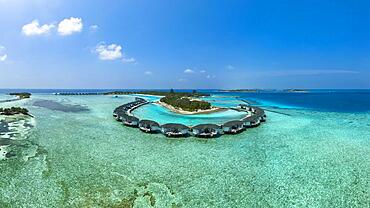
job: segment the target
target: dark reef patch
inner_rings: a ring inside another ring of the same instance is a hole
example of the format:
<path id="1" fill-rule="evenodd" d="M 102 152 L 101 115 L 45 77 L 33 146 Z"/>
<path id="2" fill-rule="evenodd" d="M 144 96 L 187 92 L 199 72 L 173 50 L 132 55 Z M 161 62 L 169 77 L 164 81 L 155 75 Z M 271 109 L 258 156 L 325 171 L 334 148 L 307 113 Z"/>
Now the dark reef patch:
<path id="1" fill-rule="evenodd" d="M 18 159 L 23 160 L 33 154 L 32 148 L 33 150 L 37 144 L 33 144 L 28 138 L 30 131 L 34 126 L 33 122 L 33 118 L 29 116 L 17 115 L 11 115 L 7 116 L 0 116 L 0 160 L 11 159 Z"/>
<path id="2" fill-rule="evenodd" d="M 7 132 L 9 131 L 8 127 L 8 123 L 6 122 L 0 121 L 0 133 Z"/>
<path id="3" fill-rule="evenodd" d="M 65 112 L 73 112 L 77 113 L 78 112 L 82 112 L 89 111 L 89 109 L 85 107 L 80 105 L 64 104 L 55 101 L 49 100 L 38 100 L 33 103 L 34 106 L 46 108 L 52 110 L 60 111 Z"/>
<path id="4" fill-rule="evenodd" d="M 3 138 L 0 138 L 0 146 L 9 145 L 13 143 L 12 140 Z"/>

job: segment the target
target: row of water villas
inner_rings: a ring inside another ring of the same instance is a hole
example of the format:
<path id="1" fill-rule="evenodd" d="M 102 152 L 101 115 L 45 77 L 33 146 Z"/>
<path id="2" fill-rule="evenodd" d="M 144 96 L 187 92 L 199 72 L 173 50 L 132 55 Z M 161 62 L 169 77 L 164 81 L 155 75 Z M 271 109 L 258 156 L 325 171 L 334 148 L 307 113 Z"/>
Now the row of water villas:
<path id="1" fill-rule="evenodd" d="M 248 112 L 248 116 L 240 120 L 234 120 L 226 122 L 222 125 L 212 124 L 200 124 L 195 126 L 189 127 L 185 125 L 177 123 L 169 123 L 161 125 L 155 121 L 149 120 L 141 120 L 131 114 L 131 111 L 141 106 L 150 103 L 144 99 L 140 98 L 135 98 L 135 102 L 128 103 L 118 107 L 114 110 L 113 115 L 117 121 L 123 122 L 124 125 L 132 127 L 138 127 L 142 131 L 146 133 L 162 133 L 169 137 L 184 137 L 193 135 L 198 137 L 211 138 L 220 136 L 223 134 L 236 134 L 241 132 L 248 128 L 256 127 L 262 122 L 266 121 L 266 116 L 264 111 L 260 108 L 241 105 L 239 107 L 237 110 Z"/>

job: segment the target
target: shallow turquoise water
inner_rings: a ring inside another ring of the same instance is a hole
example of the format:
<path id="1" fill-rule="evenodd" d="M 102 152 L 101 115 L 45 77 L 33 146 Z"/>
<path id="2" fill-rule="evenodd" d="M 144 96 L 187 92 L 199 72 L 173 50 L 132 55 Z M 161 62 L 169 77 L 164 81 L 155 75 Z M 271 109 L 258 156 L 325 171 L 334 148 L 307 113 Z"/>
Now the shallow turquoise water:
<path id="1" fill-rule="evenodd" d="M 35 94 L 30 100 L 18 101 L 11 104 L 27 107 L 35 117 L 36 125 L 26 135 L 16 157 L 0 161 L 0 207 L 131 207 L 126 205 L 134 205 L 138 207 L 149 207 L 152 203 L 156 207 L 370 207 L 370 113 L 340 113 L 312 111 L 301 109 L 273 109 L 280 113 L 267 111 L 268 121 L 258 128 L 250 129 L 239 135 L 224 136 L 213 140 L 202 140 L 194 138 L 182 139 L 169 139 L 160 134 L 144 134 L 137 129 L 124 127 L 112 118 L 112 111 L 117 106 L 135 99 L 130 96 L 122 96 L 118 98 L 107 96 L 59 96 Z M 47 99 L 66 104 L 76 104 L 87 107 L 89 111 L 77 113 L 60 112 L 32 106 L 33 102 L 38 99 Z"/>
<path id="2" fill-rule="evenodd" d="M 221 112 L 217 112 L 209 114 L 187 115 L 181 115 L 174 113 L 167 109 L 157 104 L 148 104 L 136 109 L 132 113 L 136 116 L 141 119 L 148 119 L 157 121 L 161 124 L 170 123 L 180 123 L 191 126 L 204 123 L 209 123 L 222 124 L 228 121 L 233 120 L 238 120 L 246 116 L 246 113 L 233 110 L 229 110 Z"/>

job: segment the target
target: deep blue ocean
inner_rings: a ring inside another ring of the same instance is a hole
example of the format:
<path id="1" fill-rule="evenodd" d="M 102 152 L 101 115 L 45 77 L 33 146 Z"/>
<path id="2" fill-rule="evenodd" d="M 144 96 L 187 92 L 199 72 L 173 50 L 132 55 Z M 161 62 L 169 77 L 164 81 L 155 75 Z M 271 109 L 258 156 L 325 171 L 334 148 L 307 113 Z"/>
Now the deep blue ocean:
<path id="1" fill-rule="evenodd" d="M 355 89 L 351 90 L 310 90 L 306 93 L 294 93 L 275 90 L 266 90 L 255 93 L 247 92 L 222 92 L 213 89 L 207 90 L 202 89 L 196 91 L 210 93 L 214 95 L 227 97 L 228 96 L 236 97 L 241 100 L 246 100 L 254 102 L 255 105 L 282 108 L 301 108 L 319 111 L 338 112 L 365 112 L 370 111 L 370 89 L 363 89 L 359 90 Z M 105 92 L 117 90 L 122 91 L 133 91 L 133 89 L 0 89 L 1 94 L 12 92 L 50 93 L 63 92 Z M 190 92 L 193 90 L 176 90 L 174 91 Z M 149 90 L 147 89 L 134 89 L 138 91 L 143 90 Z"/>

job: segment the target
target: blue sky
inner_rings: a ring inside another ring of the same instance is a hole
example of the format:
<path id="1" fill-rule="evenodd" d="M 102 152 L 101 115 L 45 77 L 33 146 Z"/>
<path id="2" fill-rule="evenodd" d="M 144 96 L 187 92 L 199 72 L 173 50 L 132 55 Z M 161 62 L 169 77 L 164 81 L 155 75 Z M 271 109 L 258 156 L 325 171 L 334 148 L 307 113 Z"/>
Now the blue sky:
<path id="1" fill-rule="evenodd" d="M 189 88 L 370 88 L 370 1 L 259 1 L 255 0 L 251 1 L 186 1 L 162 0 L 158 1 L 140 0 L 131 1 L 119 0 L 101 1 L 55 0 L 0 0 L 0 88 Z"/>

